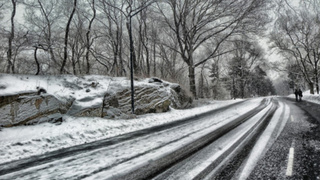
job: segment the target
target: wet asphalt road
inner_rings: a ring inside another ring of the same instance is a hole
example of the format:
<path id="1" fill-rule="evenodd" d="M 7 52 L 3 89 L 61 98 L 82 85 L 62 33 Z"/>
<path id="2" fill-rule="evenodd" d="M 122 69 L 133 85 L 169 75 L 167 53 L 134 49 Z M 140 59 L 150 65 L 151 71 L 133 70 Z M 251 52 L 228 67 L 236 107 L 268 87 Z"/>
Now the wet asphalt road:
<path id="1" fill-rule="evenodd" d="M 263 179 L 277 179 L 282 180 L 286 179 L 299 180 L 301 179 L 306 180 L 316 180 L 320 179 L 320 122 L 320 105 L 319 105 L 304 101 L 298 102 L 292 99 L 284 98 L 279 98 L 279 100 L 290 106 L 290 117 L 283 131 L 275 142 L 258 163 L 255 168 L 251 173 L 248 179 L 252 180 Z M 288 161 L 292 161 L 289 164 Z"/>

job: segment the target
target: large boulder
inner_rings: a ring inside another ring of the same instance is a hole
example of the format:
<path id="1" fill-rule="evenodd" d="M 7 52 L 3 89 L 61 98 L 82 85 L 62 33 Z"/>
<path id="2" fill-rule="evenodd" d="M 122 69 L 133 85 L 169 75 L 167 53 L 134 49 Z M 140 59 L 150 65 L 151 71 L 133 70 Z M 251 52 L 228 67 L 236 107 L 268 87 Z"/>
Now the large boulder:
<path id="1" fill-rule="evenodd" d="M 162 86 L 147 86 L 143 87 L 136 87 L 135 90 L 135 114 L 139 115 L 141 114 L 152 113 L 156 113 L 165 112 L 169 110 L 169 107 L 171 103 L 170 98 L 170 94 L 168 94 L 167 90 L 166 92 Z"/>
<path id="2" fill-rule="evenodd" d="M 38 92 L 31 92 L 27 93 L 19 94 L 12 95 L 0 96 L 0 111 L 1 113 L 0 126 L 8 127 L 18 125 L 30 124 L 39 122 L 50 121 L 56 122 L 61 120 L 60 106 L 63 106 L 60 101 L 53 96 L 48 94 L 41 94 L 40 96 Z"/>
<path id="3" fill-rule="evenodd" d="M 182 109 L 190 107 L 192 103 L 192 96 L 179 85 L 177 84 L 169 83 L 157 78 L 150 78 L 147 83 L 136 83 L 134 89 L 134 106 L 135 114 L 138 115 L 150 113 L 154 113 L 167 112 L 170 108 L 170 106 L 177 109 Z M 130 87 L 125 87 L 117 86 L 116 89 L 112 89 L 112 93 L 107 92 L 104 96 L 101 104 L 95 104 L 89 107 L 78 106 L 76 101 L 69 111 L 69 115 L 76 116 L 102 117 L 105 118 L 123 118 L 130 117 L 132 112 L 131 95 L 131 91 Z M 87 101 L 92 101 L 95 99 L 86 98 Z"/>
<path id="4" fill-rule="evenodd" d="M 118 96 L 117 98 L 116 94 L 106 93 L 104 96 L 103 101 L 103 105 L 101 117 L 105 118 L 109 118 L 122 117 L 124 113 L 119 109 L 120 106 Z"/>
<path id="5" fill-rule="evenodd" d="M 192 105 L 193 101 L 192 95 L 182 88 L 181 87 L 179 84 L 171 84 L 170 87 L 171 95 L 172 107 L 176 109 L 183 109 L 188 108 Z"/>

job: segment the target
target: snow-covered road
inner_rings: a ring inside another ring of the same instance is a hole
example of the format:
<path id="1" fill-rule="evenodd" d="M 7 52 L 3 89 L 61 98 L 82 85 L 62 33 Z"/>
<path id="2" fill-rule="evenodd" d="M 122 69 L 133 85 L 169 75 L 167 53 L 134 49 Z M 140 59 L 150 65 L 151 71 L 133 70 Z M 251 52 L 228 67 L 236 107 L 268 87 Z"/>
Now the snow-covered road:
<path id="1" fill-rule="evenodd" d="M 44 123 L 31 126 L 22 126 L 9 128 L 5 128 L 0 131 L 0 164 L 33 156 L 36 156 L 64 148 L 88 143 L 125 134 L 143 129 L 179 121 L 188 118 L 197 116 L 200 114 L 208 112 L 236 103 L 242 102 L 244 100 L 234 100 L 230 101 L 215 101 L 207 105 L 185 110 L 179 110 L 171 109 L 170 112 L 164 113 L 158 113 L 138 116 L 137 118 L 129 120 L 119 120 L 121 119 L 113 120 L 98 118 L 90 118 L 86 117 L 80 118 L 66 116 L 64 122 L 59 126 L 49 123 Z M 237 113 L 237 109 L 233 109 L 234 113 Z M 249 109 L 252 106 L 248 106 Z"/>
<path id="2" fill-rule="evenodd" d="M 158 115 L 158 120 L 143 126 L 139 126 L 139 121 L 148 122 L 141 120 L 133 120 L 128 122 L 136 125 L 126 132 L 107 136 L 103 138 L 102 134 L 92 132 L 85 135 L 98 136 L 90 142 L 79 144 L 74 143 L 67 147 L 42 153 L 35 154 L 21 158 L 19 151 L 15 150 L 15 145 L 6 145 L 13 153 L 2 150 L 3 154 L 9 159 L 0 164 L 0 179 L 130 179 L 134 180 L 139 179 L 184 179 L 256 179 L 274 177 L 278 179 L 285 179 L 290 176 L 294 179 L 309 177 L 319 178 L 318 154 L 319 150 L 318 128 L 319 106 L 308 102 L 297 102 L 275 97 L 268 98 L 260 98 L 215 105 L 211 104 L 209 108 L 204 106 L 197 109 L 197 113 L 192 109 L 180 111 L 174 111 L 170 113 L 180 113 L 180 118 L 166 120 L 161 118 L 174 116 L 167 113 Z M 20 137 L 26 141 L 21 141 L 20 146 L 15 143 L 17 147 L 29 146 L 28 139 L 33 136 Z M 83 137 L 72 131 L 68 131 L 74 139 Z M 54 145 L 59 144 L 59 138 L 49 137 Z M 15 132 L 10 128 L 0 132 Z M 15 153 L 19 158 L 10 158 Z M 150 115 L 143 117 L 151 121 Z M 73 121 L 69 121 L 62 124 L 72 124 Z M 45 137 L 39 137 L 41 144 Z M 39 130 L 42 130 L 43 125 L 38 125 Z M 23 135 L 23 129 L 31 127 L 20 127 Z M 10 133 L 6 139 L 10 143 Z M 125 129 L 126 125 L 118 129 Z"/>
<path id="3" fill-rule="evenodd" d="M 9 173 L 3 173 L 1 178 L 8 179 L 50 179 L 58 177 L 64 179 L 76 179 L 80 178 L 97 179 L 110 179 L 127 177 L 129 172 L 136 172 L 140 169 L 148 166 L 152 169 L 152 165 L 159 163 L 163 157 L 172 156 L 172 152 L 179 153 L 174 156 L 179 157 L 181 150 L 185 151 L 184 147 L 193 146 L 195 142 L 208 134 L 221 131 L 226 125 L 231 123 L 243 115 L 262 105 L 267 107 L 258 114 L 239 126 L 231 132 L 215 143 L 222 143 L 219 145 L 215 144 L 216 150 L 223 154 L 228 150 L 227 146 L 232 146 L 232 142 L 236 142 L 236 139 L 243 139 L 243 135 L 247 135 L 248 131 L 254 127 L 261 118 L 271 107 L 270 99 L 266 100 L 259 98 L 232 105 L 230 107 L 219 109 L 213 113 L 205 116 L 194 116 L 192 120 L 186 120 L 173 126 L 149 133 L 143 133 L 127 139 L 122 142 L 118 142 L 108 146 L 104 147 L 99 146 L 95 149 L 84 149 L 79 153 L 64 156 L 51 160 L 45 158 L 37 165 Z M 19 161 L 10 164 L 11 166 L 18 165 Z M 4 166 L 0 170 L 10 172 Z M 131 173 L 130 177 L 134 179 L 135 173 Z M 200 165 L 197 167 L 206 167 Z M 32 158 L 28 161 L 32 161 Z M 144 176 L 148 176 L 146 173 Z"/>

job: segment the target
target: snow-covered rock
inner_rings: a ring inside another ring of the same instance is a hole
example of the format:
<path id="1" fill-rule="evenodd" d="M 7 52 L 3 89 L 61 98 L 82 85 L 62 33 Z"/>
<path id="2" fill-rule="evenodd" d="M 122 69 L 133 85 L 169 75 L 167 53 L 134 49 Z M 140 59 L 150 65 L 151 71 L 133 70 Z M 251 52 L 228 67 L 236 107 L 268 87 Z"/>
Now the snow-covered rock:
<path id="1" fill-rule="evenodd" d="M 170 95 L 166 90 L 164 87 L 160 86 L 144 85 L 146 86 L 141 86 L 135 87 L 135 114 L 141 115 L 139 114 L 154 113 L 165 112 L 169 110 L 169 107 L 171 103 L 170 99 Z M 130 97 L 127 92 L 127 95 L 120 99 L 125 99 L 125 103 L 126 102 Z M 129 111 L 128 106 L 126 107 Z M 123 100 L 119 101 L 123 102 Z M 120 103 L 120 104 L 124 104 L 124 103 Z"/>
<path id="2" fill-rule="evenodd" d="M 171 104 L 174 108 L 181 109 L 189 107 L 192 103 L 192 99 L 185 91 L 181 89 L 177 83 L 171 86 L 167 85 L 165 86 L 157 80 L 156 84 L 137 84 L 134 89 L 134 110 L 136 115 L 151 113 L 167 112 Z M 112 118 L 119 117 L 124 118 L 129 116 L 132 112 L 131 105 L 131 91 L 129 87 L 124 86 L 123 88 L 118 87 L 117 91 L 111 93 L 107 92 L 104 96 L 102 100 L 99 100 L 95 103 L 91 103 L 91 107 L 85 107 L 81 104 L 85 102 L 94 101 L 90 98 L 85 98 L 74 102 L 67 114 L 77 117 L 95 117 Z"/>
<path id="3" fill-rule="evenodd" d="M 179 84 L 173 84 L 169 87 L 171 88 L 172 102 L 172 107 L 176 109 L 184 109 L 190 107 L 192 104 L 193 100 L 191 95 L 189 95 L 189 93 L 183 89 L 181 87 Z"/>
<path id="4" fill-rule="evenodd" d="M 0 111 L 1 117 L 0 122 L 0 126 L 10 126 L 42 122 L 54 121 L 55 122 L 61 118 L 60 107 L 63 106 L 61 102 L 53 96 L 48 94 L 38 94 L 38 92 L 28 92 L 28 93 L 0 96 L 1 103 L 0 104 Z"/>
<path id="5" fill-rule="evenodd" d="M 0 74 L 0 126 L 12 126 L 26 124 L 32 124 L 42 122 L 55 122 L 60 123 L 64 114 L 75 117 L 100 117 L 108 119 L 112 118 L 125 119 L 134 117 L 131 113 L 131 90 L 129 78 L 121 77 L 93 76 L 46 76 L 16 75 Z M 158 113 L 168 111 L 170 106 L 176 109 L 182 109 L 190 107 L 192 103 L 192 97 L 177 84 L 164 81 L 158 78 L 150 78 L 148 79 L 136 79 L 134 85 L 135 115 L 140 115 L 148 113 Z"/>

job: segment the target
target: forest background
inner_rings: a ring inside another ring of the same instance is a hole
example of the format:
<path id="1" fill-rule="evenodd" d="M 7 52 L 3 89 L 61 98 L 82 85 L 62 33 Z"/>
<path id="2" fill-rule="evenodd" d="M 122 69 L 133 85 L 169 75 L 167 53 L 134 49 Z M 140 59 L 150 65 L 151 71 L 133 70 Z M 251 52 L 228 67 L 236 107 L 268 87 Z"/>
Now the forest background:
<path id="1" fill-rule="evenodd" d="M 20 74 L 53 75 L 71 74 L 79 76 L 89 74 L 96 74 L 116 77 L 125 76 L 130 77 L 131 66 L 136 77 L 157 77 L 186 86 L 195 98 L 211 98 L 218 99 L 241 98 L 279 94 L 289 94 L 295 88 L 309 89 L 311 94 L 319 92 L 319 75 L 318 71 L 320 55 L 320 2 L 316 0 L 292 1 L 282 0 L 249 0 L 245 1 L 231 0 L 49 0 L 0 0 L 1 23 L 0 28 L 0 73 Z"/>

